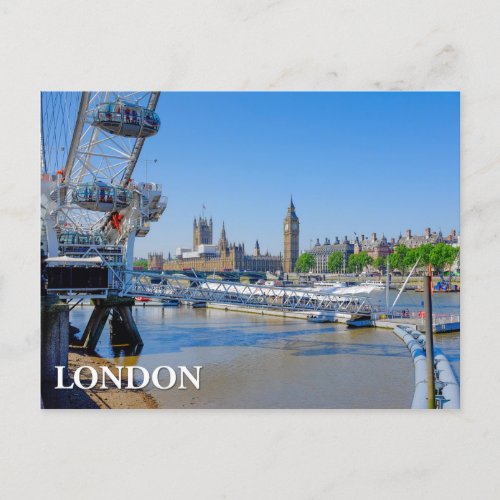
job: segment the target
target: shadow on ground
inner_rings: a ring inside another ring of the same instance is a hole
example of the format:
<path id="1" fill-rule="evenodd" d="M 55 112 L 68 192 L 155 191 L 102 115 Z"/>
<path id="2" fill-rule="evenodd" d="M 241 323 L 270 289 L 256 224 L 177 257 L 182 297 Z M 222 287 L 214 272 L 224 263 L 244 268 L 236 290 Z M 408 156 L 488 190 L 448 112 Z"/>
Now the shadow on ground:
<path id="1" fill-rule="evenodd" d="M 65 390 L 56 390 L 53 386 L 53 384 L 42 384 L 41 388 L 43 404 L 45 409 L 99 409 L 98 405 L 94 402 L 84 390 L 75 386 L 74 388 Z"/>

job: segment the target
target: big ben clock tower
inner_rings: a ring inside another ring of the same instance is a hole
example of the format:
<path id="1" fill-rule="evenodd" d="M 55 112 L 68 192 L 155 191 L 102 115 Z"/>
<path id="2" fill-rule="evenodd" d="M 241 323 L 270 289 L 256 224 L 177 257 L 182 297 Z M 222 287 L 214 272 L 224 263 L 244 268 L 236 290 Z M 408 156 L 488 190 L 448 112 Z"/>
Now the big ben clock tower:
<path id="1" fill-rule="evenodd" d="M 292 198 L 291 198 L 289 207 L 284 222 L 284 257 L 283 268 L 284 272 L 289 273 L 294 271 L 295 264 L 299 256 L 299 219 L 296 214 Z"/>

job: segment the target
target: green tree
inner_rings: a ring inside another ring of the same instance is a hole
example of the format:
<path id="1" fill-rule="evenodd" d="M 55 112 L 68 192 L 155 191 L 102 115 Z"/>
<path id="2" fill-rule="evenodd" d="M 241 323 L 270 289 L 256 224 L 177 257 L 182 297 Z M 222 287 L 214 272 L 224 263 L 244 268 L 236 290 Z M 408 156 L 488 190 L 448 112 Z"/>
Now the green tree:
<path id="1" fill-rule="evenodd" d="M 420 255 L 420 251 L 418 246 L 418 248 L 415 248 L 407 249 L 406 254 L 403 260 L 403 264 L 406 269 L 412 269 L 415 264 L 419 259 Z M 421 261 L 419 261 L 419 266 L 421 263 Z"/>
<path id="2" fill-rule="evenodd" d="M 329 255 L 327 266 L 330 273 L 339 273 L 342 271 L 344 262 L 344 256 L 342 252 L 336 251 Z"/>
<path id="3" fill-rule="evenodd" d="M 148 266 L 148 262 L 147 259 L 135 259 L 133 263 L 133 266 L 136 267 L 143 267 L 144 270 L 147 270 Z"/>
<path id="4" fill-rule="evenodd" d="M 360 273 L 362 270 L 373 262 L 373 259 L 365 252 L 360 252 L 357 254 L 352 254 L 349 256 L 348 269 L 349 272 Z"/>
<path id="5" fill-rule="evenodd" d="M 380 257 L 380 256 L 373 260 L 373 267 L 378 270 L 382 272 L 386 269 L 386 258 L 384 257 Z"/>
<path id="6" fill-rule="evenodd" d="M 459 247 L 455 247 L 449 246 L 449 250 L 448 251 L 449 255 L 448 257 L 447 264 L 449 267 L 450 283 L 451 281 L 452 271 L 452 267 L 453 265 L 456 261 L 459 256 L 460 252 L 460 248 Z"/>
<path id="7" fill-rule="evenodd" d="M 369 256 L 367 252 L 360 252 L 358 255 L 359 264 L 360 264 L 362 270 L 368 266 L 372 265 L 373 261 L 373 258 Z"/>
<path id="8" fill-rule="evenodd" d="M 392 269 L 397 269 L 403 274 L 405 274 L 408 266 L 408 262 L 409 258 L 408 256 L 409 250 L 405 245 L 397 245 L 393 253 L 389 255 L 389 262 Z"/>
<path id="9" fill-rule="evenodd" d="M 431 243 L 427 243 L 417 248 L 418 252 L 418 256 L 420 257 L 419 266 L 420 267 L 425 267 L 429 265 L 430 261 L 430 256 L 432 251 L 434 247 Z"/>
<path id="10" fill-rule="evenodd" d="M 389 264 L 391 265 L 391 269 L 398 269 L 402 274 L 406 274 L 406 272 L 411 265 L 412 268 L 417 259 L 416 249 L 411 249 L 404 245 L 399 245 L 394 249 L 394 253 L 389 254 Z"/>
<path id="11" fill-rule="evenodd" d="M 436 271 L 440 272 L 444 271 L 445 267 L 448 266 L 451 268 L 459 253 L 459 248 L 450 246 L 445 243 L 437 243 L 433 248 L 430 254 L 430 262 L 433 267 Z"/>
<path id="12" fill-rule="evenodd" d="M 295 271 L 300 273 L 301 272 L 306 273 L 315 267 L 316 263 L 314 256 L 312 254 L 305 252 L 300 255 L 296 262 L 295 267 Z"/>

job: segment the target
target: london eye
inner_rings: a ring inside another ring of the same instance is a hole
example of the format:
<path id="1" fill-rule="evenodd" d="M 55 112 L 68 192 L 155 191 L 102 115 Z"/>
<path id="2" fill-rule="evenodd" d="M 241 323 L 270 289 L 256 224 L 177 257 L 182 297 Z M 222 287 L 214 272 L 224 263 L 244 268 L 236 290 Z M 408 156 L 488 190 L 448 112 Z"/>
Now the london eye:
<path id="1" fill-rule="evenodd" d="M 162 196 L 162 187 L 156 183 L 135 182 L 132 177 L 146 139 L 157 134 L 161 125 L 160 118 L 155 111 L 160 92 L 42 92 L 41 97 L 41 146 L 40 155 L 42 187 L 41 192 L 42 244 L 49 257 L 68 257 L 79 258 L 99 256 L 118 271 L 132 268 L 135 237 L 148 235 L 151 222 L 158 220 L 166 208 L 166 198 Z"/>

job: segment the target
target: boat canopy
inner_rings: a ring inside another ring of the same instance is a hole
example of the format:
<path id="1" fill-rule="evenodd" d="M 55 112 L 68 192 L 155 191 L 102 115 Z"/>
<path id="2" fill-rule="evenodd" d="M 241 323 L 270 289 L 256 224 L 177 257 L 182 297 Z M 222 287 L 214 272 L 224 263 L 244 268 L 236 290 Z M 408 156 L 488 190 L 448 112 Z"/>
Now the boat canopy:
<path id="1" fill-rule="evenodd" d="M 158 115 L 153 111 L 141 106 L 120 100 L 110 103 L 104 103 L 97 106 L 93 114 L 93 125 L 112 134 L 129 137 L 148 137 L 154 135 L 158 132 L 161 123 Z"/>
<path id="2" fill-rule="evenodd" d="M 78 265 L 86 266 L 93 265 L 99 265 L 103 263 L 103 259 L 98 256 L 86 258 L 80 258 L 64 256 L 59 257 L 48 257 L 45 261 L 50 267 L 55 266 L 65 265 L 69 265 L 73 266 Z"/>

